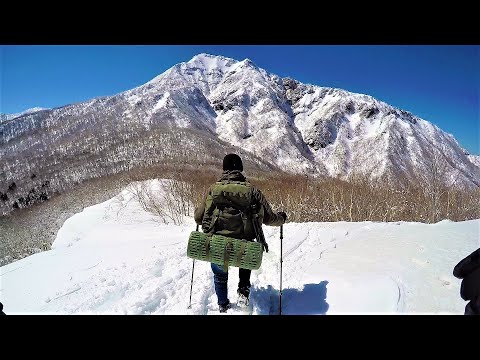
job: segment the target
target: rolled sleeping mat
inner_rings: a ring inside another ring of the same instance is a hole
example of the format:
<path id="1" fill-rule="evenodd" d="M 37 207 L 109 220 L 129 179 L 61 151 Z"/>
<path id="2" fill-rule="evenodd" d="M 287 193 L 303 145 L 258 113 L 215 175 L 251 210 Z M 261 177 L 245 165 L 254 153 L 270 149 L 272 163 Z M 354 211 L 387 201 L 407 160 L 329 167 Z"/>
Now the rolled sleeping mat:
<path id="1" fill-rule="evenodd" d="M 189 237 L 187 249 L 187 256 L 194 259 L 211 262 L 223 266 L 225 270 L 232 266 L 246 269 L 255 270 L 259 269 L 261 265 L 263 254 L 263 247 L 261 243 L 228 237 L 220 235 L 209 236 L 204 233 L 196 231 L 192 231 Z"/>

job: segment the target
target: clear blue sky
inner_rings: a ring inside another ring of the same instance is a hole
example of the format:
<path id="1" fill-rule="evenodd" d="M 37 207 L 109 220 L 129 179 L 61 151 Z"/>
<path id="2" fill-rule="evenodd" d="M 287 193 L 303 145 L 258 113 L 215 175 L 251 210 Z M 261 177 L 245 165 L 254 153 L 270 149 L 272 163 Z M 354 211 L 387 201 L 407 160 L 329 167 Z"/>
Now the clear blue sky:
<path id="1" fill-rule="evenodd" d="M 187 45 L 175 46 L 102 46 L 79 46 L 0 46 L 0 113 L 13 113 L 37 106 L 50 108 L 87 100 L 99 96 L 112 95 L 145 83 L 180 61 L 187 61 L 195 55 L 202 52 L 230 57 L 239 60 L 249 58 L 260 67 L 281 76 L 289 76 L 306 83 L 340 88 L 350 91 L 371 95 L 392 105 L 408 111 L 435 124 L 456 137 L 460 144 L 473 154 L 480 154 L 480 99 L 480 46 L 438 46 L 410 45 L 395 46 L 337 45 L 290 45 L 274 46 L 266 45 L 244 46 L 237 45 L 215 46 Z"/>

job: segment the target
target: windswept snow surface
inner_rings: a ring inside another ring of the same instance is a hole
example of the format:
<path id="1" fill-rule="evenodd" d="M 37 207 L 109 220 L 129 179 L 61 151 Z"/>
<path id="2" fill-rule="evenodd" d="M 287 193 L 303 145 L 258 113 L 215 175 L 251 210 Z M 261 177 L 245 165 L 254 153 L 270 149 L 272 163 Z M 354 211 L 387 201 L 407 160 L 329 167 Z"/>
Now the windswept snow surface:
<path id="1" fill-rule="evenodd" d="M 193 218 L 185 218 L 185 225 L 166 224 L 143 209 L 127 189 L 106 202 L 89 207 L 68 219 L 58 233 L 52 250 L 38 253 L 0 268 L 0 299 L 7 314 L 218 314 L 210 263 L 195 261 L 192 307 L 188 310 L 192 262 L 186 255 L 187 242 L 190 231 L 195 229 Z M 460 281 L 452 276 L 453 268 L 460 260 L 480 246 L 479 233 L 480 220 L 456 223 L 447 220 L 432 225 L 401 222 L 394 223 L 348 222 L 326 223 L 289 223 L 284 226 L 283 255 L 283 285 L 282 314 L 420 314 L 463 314 L 466 303 L 459 296 Z M 278 314 L 280 270 L 280 251 L 279 228 L 263 226 L 270 251 L 264 255 L 261 268 L 251 273 L 253 314 L 263 315 Z M 236 302 L 236 286 L 238 282 L 238 268 L 230 268 L 229 295 L 232 302 Z M 144 183 L 160 192 L 158 179 Z M 226 314 L 244 314 L 240 311 L 232 309 Z"/>

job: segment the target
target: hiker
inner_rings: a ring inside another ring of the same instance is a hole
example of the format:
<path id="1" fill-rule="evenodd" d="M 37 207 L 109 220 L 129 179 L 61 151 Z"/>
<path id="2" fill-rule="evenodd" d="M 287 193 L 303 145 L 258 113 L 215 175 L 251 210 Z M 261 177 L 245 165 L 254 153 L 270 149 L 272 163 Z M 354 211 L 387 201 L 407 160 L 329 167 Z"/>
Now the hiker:
<path id="1" fill-rule="evenodd" d="M 453 275 L 458 278 L 462 279 L 460 291 L 460 295 L 464 301 L 471 300 L 465 307 L 465 315 L 480 315 L 480 248 L 463 259 L 456 265 L 453 271 Z"/>
<path id="2" fill-rule="evenodd" d="M 287 219 L 287 215 L 283 212 L 274 213 L 261 191 L 249 183 L 243 174 L 243 164 L 241 158 L 235 154 L 227 154 L 223 160 L 223 173 L 219 180 L 212 185 L 204 201 L 196 208 L 194 216 L 196 223 L 202 226 L 203 232 L 211 235 L 215 234 L 252 241 L 256 238 L 252 222 L 252 205 L 258 212 L 260 225 L 281 226 Z M 228 296 L 228 273 L 219 265 L 211 263 L 211 267 L 214 275 L 214 283 L 220 312 L 225 313 L 231 306 Z M 248 306 L 251 285 L 250 280 L 251 270 L 239 268 L 238 302 Z M 245 204 L 244 208 L 234 207 L 230 205 L 239 204 Z"/>

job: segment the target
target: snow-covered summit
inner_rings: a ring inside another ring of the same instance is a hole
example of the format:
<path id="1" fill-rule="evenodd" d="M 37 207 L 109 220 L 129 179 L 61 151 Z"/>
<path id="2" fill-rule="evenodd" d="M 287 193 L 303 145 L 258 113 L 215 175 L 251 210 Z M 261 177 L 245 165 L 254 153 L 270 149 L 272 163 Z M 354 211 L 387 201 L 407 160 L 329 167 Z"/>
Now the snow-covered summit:
<path id="1" fill-rule="evenodd" d="M 204 53 L 202 53 L 195 56 L 185 64 L 187 64 L 192 67 L 195 66 L 203 69 L 208 72 L 214 70 L 218 70 L 222 72 L 226 72 L 233 65 L 238 62 L 236 60 L 229 58 L 221 56 L 217 56 Z"/>
<path id="2" fill-rule="evenodd" d="M 184 92 L 194 88 L 199 89 L 209 105 L 203 112 L 214 115 L 204 122 L 222 140 L 254 153 L 288 171 L 310 173 L 317 173 L 344 178 L 361 173 L 373 178 L 381 177 L 414 179 L 417 173 L 425 171 L 438 151 L 443 154 L 446 166 L 445 178 L 461 183 L 480 186 L 480 169 L 469 159 L 453 136 L 443 131 L 433 124 L 410 113 L 367 95 L 302 83 L 290 78 L 282 78 L 256 66 L 250 59 L 237 60 L 206 54 L 199 54 L 187 62 L 176 65 L 156 79 L 155 91 L 168 87 Z M 147 85 L 142 94 L 148 94 L 152 89 Z"/>

